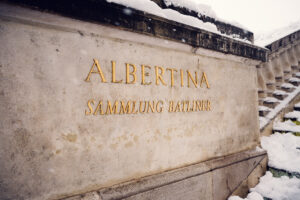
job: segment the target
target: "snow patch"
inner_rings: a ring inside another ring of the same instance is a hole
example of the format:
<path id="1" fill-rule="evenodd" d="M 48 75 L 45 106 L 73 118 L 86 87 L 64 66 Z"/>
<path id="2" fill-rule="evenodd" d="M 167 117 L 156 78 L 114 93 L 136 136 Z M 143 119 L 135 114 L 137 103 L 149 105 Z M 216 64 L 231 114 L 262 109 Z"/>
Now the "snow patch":
<path id="1" fill-rule="evenodd" d="M 270 137 L 263 136 L 261 139 L 261 144 L 262 148 L 266 150 L 268 154 L 269 162 L 268 160 L 268 165 L 275 168 L 284 170 L 290 172 L 296 172 L 300 173 L 300 150 L 296 148 L 300 148 L 300 137 L 294 135 L 290 133 L 284 134 L 276 133 L 269 136 Z"/>
<path id="2" fill-rule="evenodd" d="M 231 34 L 231 35 L 222 34 L 217 28 L 215 24 L 208 22 L 204 22 L 197 18 L 192 16 L 184 15 L 174 10 L 170 9 L 163 9 L 157 5 L 157 4 L 150 0 L 105 0 L 109 3 L 116 3 L 128 7 L 123 12 L 128 15 L 132 14 L 130 8 L 133 8 L 142 11 L 177 22 L 198 28 L 211 32 L 221 35 L 225 37 L 234 39 L 245 43 L 252 44 L 250 40 L 244 39 L 240 39 L 238 35 Z M 165 0 L 169 4 L 171 3 L 175 5 L 179 5 L 185 7 L 188 9 L 194 8 L 192 9 L 197 11 L 195 12 L 200 12 L 204 13 L 213 18 L 214 18 L 215 14 L 209 6 L 202 4 L 195 0 Z M 233 24 L 237 27 L 239 25 Z M 223 20 L 218 20 L 221 21 Z M 119 22 L 114 22 L 117 23 Z"/>
<path id="3" fill-rule="evenodd" d="M 294 111 L 287 113 L 283 116 L 286 118 L 296 118 L 298 122 L 299 120 L 300 122 L 300 112 L 298 111 Z"/>
<path id="4" fill-rule="evenodd" d="M 272 176 L 271 172 L 268 171 L 264 176 L 260 178 L 260 181 L 258 185 L 254 188 L 250 189 L 251 192 L 256 192 L 265 197 L 269 198 L 273 200 L 299 200 L 300 198 L 300 179 L 294 178 L 288 178 L 287 176 L 283 176 L 279 178 L 276 178 Z"/>
<path id="5" fill-rule="evenodd" d="M 273 93 L 273 94 L 278 95 L 283 95 L 287 94 L 285 91 L 281 90 L 275 90 Z"/>
<path id="6" fill-rule="evenodd" d="M 283 88 L 288 88 L 286 89 L 295 88 L 295 86 L 289 83 L 284 83 L 280 86 Z"/>
<path id="7" fill-rule="evenodd" d="M 265 99 L 264 97 L 264 102 L 273 103 L 279 102 L 279 100 L 273 97 L 266 97 Z"/>
<path id="8" fill-rule="evenodd" d="M 300 79 L 298 78 L 293 77 L 289 79 L 289 81 L 294 82 L 300 82 Z"/>
<path id="9" fill-rule="evenodd" d="M 198 1 L 192 0 L 164 0 L 164 1 L 167 6 L 171 6 L 172 5 L 176 7 L 186 8 L 187 9 L 190 11 L 194 11 L 198 13 L 198 16 L 204 15 L 209 17 L 217 19 L 217 15 L 216 14 L 209 5 L 202 4 Z"/>
<path id="10" fill-rule="evenodd" d="M 248 194 L 247 198 L 244 199 L 237 196 L 232 196 L 227 200 L 263 200 L 263 198 L 259 193 L 255 192 L 252 192 Z"/>
<path id="11" fill-rule="evenodd" d="M 265 106 L 259 106 L 258 109 L 259 107 L 259 111 L 270 111 L 271 109 Z"/>
<path id="12" fill-rule="evenodd" d="M 157 4 L 150 0 L 105 0 L 110 3 L 115 3 L 119 4 L 139 10 L 158 16 L 174 21 L 189 25 L 195 27 L 203 29 L 212 32 L 216 33 L 221 34 L 217 29 L 216 25 L 209 23 L 210 22 L 205 23 L 197 18 L 190 16 L 184 15 L 174 10 L 170 9 L 163 9 L 157 5 Z M 128 10 L 127 13 L 129 13 Z"/>
<path id="13" fill-rule="evenodd" d="M 295 105 L 294 107 L 300 107 L 300 102 L 296 104 Z"/>
<path id="14" fill-rule="evenodd" d="M 266 46 L 277 40 L 278 40 L 286 36 L 299 30 L 300 28 L 300 20 L 298 21 L 293 23 L 286 27 L 281 28 L 268 33 L 261 34 L 255 35 L 255 39 L 254 44 L 261 46 Z"/>
<path id="15" fill-rule="evenodd" d="M 290 120 L 286 120 L 288 121 L 280 122 L 274 122 L 273 126 L 273 130 L 277 131 L 290 132 L 300 132 L 300 126 L 297 125 Z"/>

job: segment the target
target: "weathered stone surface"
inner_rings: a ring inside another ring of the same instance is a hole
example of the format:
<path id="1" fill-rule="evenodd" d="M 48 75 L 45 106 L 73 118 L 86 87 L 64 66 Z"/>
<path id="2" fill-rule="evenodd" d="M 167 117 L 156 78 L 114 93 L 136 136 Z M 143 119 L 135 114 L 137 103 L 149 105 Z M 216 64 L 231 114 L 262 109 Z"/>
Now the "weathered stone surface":
<path id="1" fill-rule="evenodd" d="M 246 151 L 221 158 L 208 161 L 164 173 L 159 174 L 143 178 L 139 180 L 130 182 L 125 184 L 117 185 L 112 188 L 103 189 L 100 192 L 104 200 L 121 199 L 125 198 L 126 199 L 214 199 L 212 198 L 226 199 L 230 191 L 223 186 L 224 183 L 213 175 L 215 173 L 220 173 L 220 169 L 226 170 L 220 178 L 227 179 L 231 181 L 230 186 L 235 189 L 239 187 L 243 180 L 259 165 L 261 160 L 266 158 L 266 152 Z M 256 173 L 251 175 L 251 182 L 253 186 L 253 179 L 259 180 L 258 179 L 260 173 Z M 232 174 L 237 174 L 233 182 L 232 178 Z M 241 169 L 241 165 L 247 169 Z"/>
<path id="2" fill-rule="evenodd" d="M 243 182 L 232 194 L 232 196 L 237 195 L 235 196 L 239 196 L 243 198 L 247 198 L 246 197 L 249 193 L 249 191 L 250 189 L 255 187 L 259 182 L 260 177 L 261 177 L 265 174 L 267 167 L 268 160 L 267 155 L 255 168 L 250 174 Z"/>
<path id="3" fill-rule="evenodd" d="M 165 186 L 158 188 L 142 193 L 141 193 L 124 199 L 129 200 L 153 199 L 160 200 L 166 199 L 179 200 L 185 199 L 190 200 L 198 200 L 199 198 L 207 200 L 212 200 L 212 184 L 211 173 L 207 173 L 202 175 L 186 179 L 182 181 L 174 183 L 169 184 Z"/>
<path id="4" fill-rule="evenodd" d="M 253 170 L 260 162 L 262 159 L 262 157 L 255 157 L 257 158 L 250 159 L 246 161 L 236 163 L 227 167 L 221 168 L 216 170 L 212 172 L 213 176 L 213 185 L 214 189 L 213 198 L 215 200 L 223 200 L 228 198 L 238 187 L 248 176 Z"/>
<path id="5" fill-rule="evenodd" d="M 0 160 L 6 161 L 0 163 L 1 199 L 48 199 L 61 198 L 112 186 L 124 182 L 239 152 L 255 147 L 259 141 L 257 108 L 256 71 L 254 66 L 258 63 L 248 59 L 223 54 L 203 49 L 194 49 L 188 45 L 94 24 L 79 21 L 57 16 L 9 6 L 1 3 L 0 8 L 0 94 Z M 95 99 L 94 111 L 99 101 L 164 101 L 164 112 L 140 114 L 89 115 L 89 108 L 87 104 L 90 99 Z M 184 87 L 180 87 L 180 74 L 174 75 L 174 87 L 169 86 L 172 82 L 170 74 L 163 77 L 167 85 L 155 84 L 155 66 L 170 67 L 198 73 L 206 73 L 210 87 L 187 86 L 187 78 L 184 76 Z M 196 99 L 210 100 L 212 109 L 196 112 L 167 112 L 168 101 L 198 100 Z M 126 78 L 125 63 L 135 64 L 137 68 L 137 82 L 133 84 L 125 84 Z M 92 74 L 89 82 L 85 81 L 90 70 L 94 63 L 93 59 L 98 59 L 107 82 L 103 83 L 99 74 Z M 151 66 L 146 82 L 152 81 L 152 85 L 141 85 L 141 68 L 143 64 Z M 124 80 L 121 84 L 113 83 L 111 61 L 116 61 L 116 80 Z"/>

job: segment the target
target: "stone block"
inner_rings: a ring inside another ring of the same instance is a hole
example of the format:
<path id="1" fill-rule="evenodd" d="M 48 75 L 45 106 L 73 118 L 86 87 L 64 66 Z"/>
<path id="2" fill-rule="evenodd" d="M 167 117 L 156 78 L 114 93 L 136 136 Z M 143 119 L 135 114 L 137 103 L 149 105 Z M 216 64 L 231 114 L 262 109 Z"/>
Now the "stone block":
<path id="1" fill-rule="evenodd" d="M 246 161 L 236 163 L 227 167 L 226 167 L 213 171 L 213 195 L 214 195 L 213 199 L 216 200 L 223 200 L 228 198 L 248 176 L 260 162 L 262 159 L 261 157 L 257 157 Z"/>
<path id="2" fill-rule="evenodd" d="M 270 111 L 266 110 L 260 110 L 259 112 L 259 116 L 263 117 L 267 115 Z"/>
<path id="3" fill-rule="evenodd" d="M 271 102 L 265 101 L 264 100 L 263 105 L 268 107 L 270 108 L 274 108 L 280 103 L 278 102 Z"/>
<path id="4" fill-rule="evenodd" d="M 273 94 L 273 98 L 274 97 L 279 100 L 282 100 L 284 99 L 289 95 L 285 94 Z"/>
<path id="5" fill-rule="evenodd" d="M 212 183 L 211 172 L 208 172 L 208 173 L 194 177 L 185 179 L 185 180 L 174 183 L 145 192 L 134 195 L 127 198 L 124 198 L 124 200 L 148 200 L 146 199 L 153 200 L 151 199 L 160 200 L 170 199 L 175 200 L 180 200 L 184 199 L 189 200 L 197 200 L 199 199 L 212 200 Z"/>
<path id="6" fill-rule="evenodd" d="M 281 88 L 278 88 L 286 92 L 290 93 L 294 91 L 296 89 L 294 88 L 293 88 L 279 87 Z"/>

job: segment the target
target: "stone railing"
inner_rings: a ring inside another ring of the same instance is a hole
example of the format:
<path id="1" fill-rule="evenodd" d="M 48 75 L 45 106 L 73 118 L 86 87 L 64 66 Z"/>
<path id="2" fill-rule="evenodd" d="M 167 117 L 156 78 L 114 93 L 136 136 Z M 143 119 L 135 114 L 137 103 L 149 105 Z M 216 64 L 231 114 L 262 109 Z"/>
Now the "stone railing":
<path id="1" fill-rule="evenodd" d="M 258 84 L 258 91 L 260 110 L 259 114 L 261 118 L 261 131 L 265 134 L 270 134 L 271 130 L 272 122 L 276 117 L 285 112 L 284 110 L 289 108 L 289 104 L 293 104 L 298 99 L 300 79 L 300 31 L 297 31 L 276 41 L 266 46 L 270 51 L 268 61 L 264 62 L 257 66 Z M 271 109 L 264 108 L 266 107 Z"/>

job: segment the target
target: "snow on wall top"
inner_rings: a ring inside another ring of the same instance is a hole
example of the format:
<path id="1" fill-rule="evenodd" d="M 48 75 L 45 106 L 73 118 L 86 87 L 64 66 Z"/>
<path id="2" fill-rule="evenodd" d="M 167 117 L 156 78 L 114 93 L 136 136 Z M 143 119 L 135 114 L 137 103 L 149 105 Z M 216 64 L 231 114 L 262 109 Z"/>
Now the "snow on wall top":
<path id="1" fill-rule="evenodd" d="M 192 26 L 198 28 L 221 35 L 227 37 L 244 42 L 248 43 L 252 43 L 253 39 L 253 34 L 248 31 L 238 27 L 239 26 L 233 25 L 238 28 L 232 28 L 234 29 L 240 29 L 238 32 L 245 34 L 249 33 L 249 36 L 241 36 L 232 30 L 229 34 L 219 30 L 215 23 L 209 22 L 210 21 L 205 22 L 194 16 L 186 15 L 179 12 L 175 10 L 161 7 L 152 0 L 106 0 L 107 2 L 112 3 L 116 3 L 124 6 L 129 7 L 152 14 L 161 17 L 184 24 Z M 163 0 L 167 7 L 172 5 L 176 7 L 181 7 L 196 12 L 198 16 L 207 16 L 213 19 L 217 19 L 219 22 L 223 23 L 223 26 L 226 26 L 226 22 L 222 22 L 222 21 L 218 19 L 215 13 L 211 8 L 211 7 L 207 5 L 201 4 L 195 0 Z M 228 27 L 232 24 L 228 23 Z"/>
<path id="2" fill-rule="evenodd" d="M 300 30 L 300 20 L 297 21 L 285 27 L 278 29 L 272 31 L 267 33 L 255 35 L 254 42 L 254 44 L 261 46 L 266 46 L 277 40 L 281 39 L 282 38 L 299 30 Z"/>
<path id="3" fill-rule="evenodd" d="M 173 5 L 174 7 L 178 7 L 185 8 L 191 11 L 195 11 L 197 14 L 198 12 L 198 16 L 204 15 L 208 17 L 213 18 L 219 21 L 230 24 L 245 30 L 249 30 L 244 26 L 242 25 L 237 22 L 227 21 L 218 17 L 214 10 L 208 5 L 200 3 L 199 0 L 163 0 L 166 5 L 169 6 Z"/>
<path id="4" fill-rule="evenodd" d="M 209 17 L 217 19 L 217 15 L 216 14 L 210 6 L 208 5 L 202 4 L 198 2 L 200 1 L 190 0 L 164 0 L 165 4 L 168 6 L 173 5 L 176 7 L 183 7 L 189 10 L 192 10 L 196 12 L 200 15 L 205 15 Z"/>
<path id="5" fill-rule="evenodd" d="M 198 19 L 194 17 L 181 14 L 178 12 L 174 10 L 170 9 L 163 9 L 157 5 L 157 4 L 150 0 L 105 0 L 110 3 L 112 3 L 111 2 L 119 4 L 139 10 L 143 11 L 171 20 L 175 21 L 192 26 L 198 28 L 199 28 L 215 33 L 221 34 L 217 29 L 216 25 L 209 23 L 210 22 L 205 23 Z"/>

